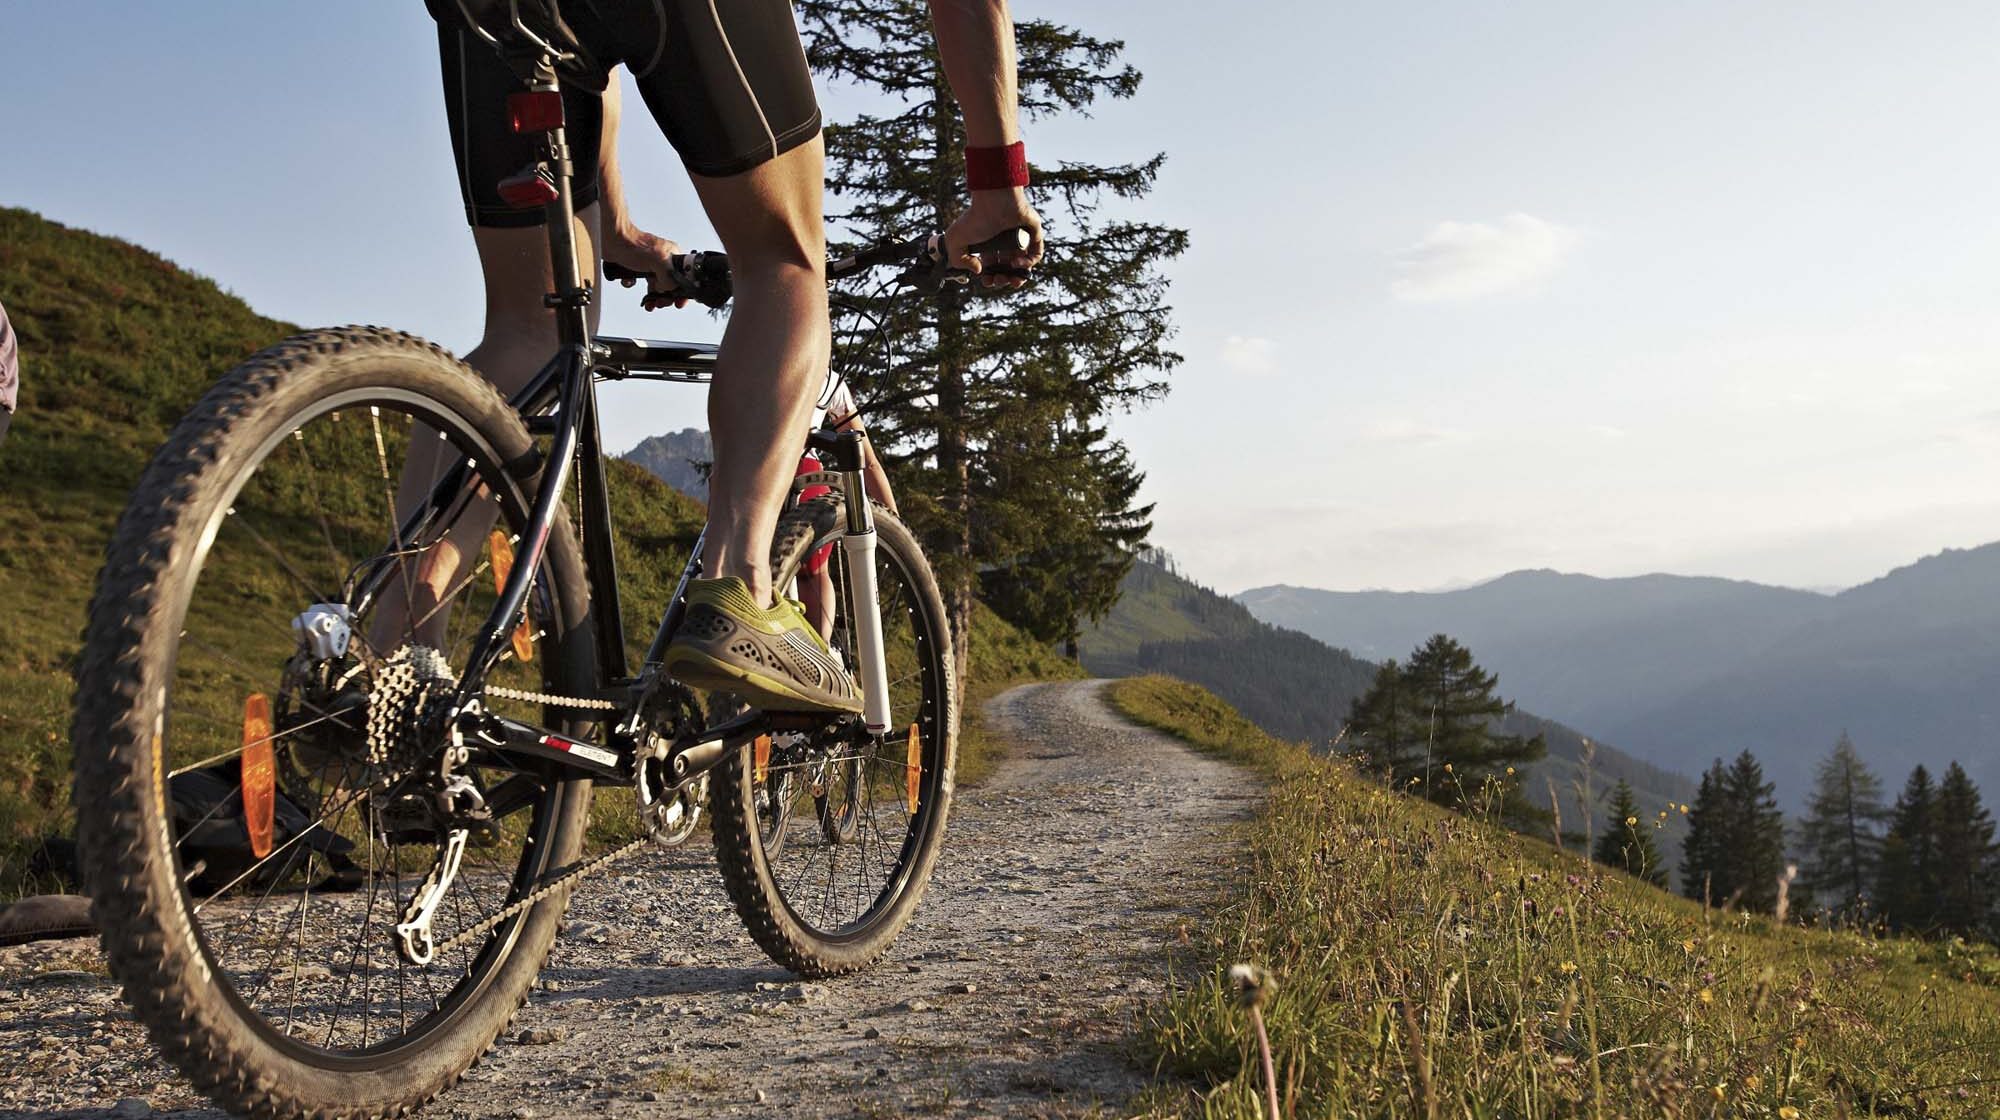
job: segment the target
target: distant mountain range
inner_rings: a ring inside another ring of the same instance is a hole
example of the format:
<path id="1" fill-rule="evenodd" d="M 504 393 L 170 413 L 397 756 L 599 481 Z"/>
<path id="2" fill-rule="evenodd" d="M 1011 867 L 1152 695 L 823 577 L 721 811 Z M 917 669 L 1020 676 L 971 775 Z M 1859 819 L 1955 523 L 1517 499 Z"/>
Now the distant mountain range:
<path id="1" fill-rule="evenodd" d="M 673 488 L 694 499 L 705 502 L 707 495 L 706 468 L 713 458 L 709 433 L 705 430 L 689 428 L 680 431 L 649 437 L 619 457 L 640 466 Z"/>
<path id="2" fill-rule="evenodd" d="M 1502 691 L 1522 704 L 1591 729 L 1657 765 L 1689 773 L 1748 747 L 1762 759 L 1786 807 L 1802 805 L 1815 764 L 1845 730 L 1893 791 L 1916 762 L 1939 769 L 1955 758 L 1989 791 L 2000 792 L 2000 543 L 1933 555 L 1864 585 L 1830 595 L 1728 580 L 1658 575 L 1613 580 L 1547 571 L 1519 571 L 1475 587 L 1436 593 L 1338 592 L 1283 586 L 1253 589 L 1235 597 L 1258 618 L 1371 658 L 1402 657 L 1434 632 L 1450 633 L 1501 679 Z"/>
<path id="3" fill-rule="evenodd" d="M 1079 647 L 1084 667 L 1098 675 L 1119 676 L 1158 671 L 1200 684 L 1221 696 L 1270 733 L 1323 746 L 1342 732 L 1351 702 L 1371 684 L 1378 665 L 1302 633 L 1262 622 L 1243 606 L 1179 576 L 1160 553 L 1135 564 L 1109 617 L 1083 635 Z M 1550 757 L 1522 777 L 1531 801 L 1548 804 L 1547 781 L 1553 778 L 1561 795 L 1564 829 L 1582 832 L 1580 805 L 1573 788 L 1580 776 L 1585 737 L 1570 727 L 1519 710 L 1503 722 L 1506 732 L 1545 736 Z M 1601 794 L 1622 777 L 1634 785 L 1640 805 L 1651 811 L 1694 798 L 1694 784 L 1684 775 L 1647 764 L 1617 749 L 1598 744 L 1590 770 L 1594 792 Z M 1664 848 L 1676 858 L 1684 820 L 1674 813 Z M 1514 697 L 1503 677 L 1501 694 Z M 1594 815 L 1604 817 L 1601 800 Z"/>

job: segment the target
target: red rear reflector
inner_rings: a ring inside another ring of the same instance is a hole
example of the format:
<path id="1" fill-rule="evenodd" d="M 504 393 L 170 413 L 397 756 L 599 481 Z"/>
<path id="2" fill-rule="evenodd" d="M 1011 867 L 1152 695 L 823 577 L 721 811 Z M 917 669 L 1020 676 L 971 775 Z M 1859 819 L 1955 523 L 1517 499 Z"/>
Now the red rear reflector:
<path id="1" fill-rule="evenodd" d="M 510 126 L 515 133 L 537 133 L 550 131 L 565 125 L 561 95 L 555 91 L 523 91 L 508 95 L 508 111 Z"/>
<path id="2" fill-rule="evenodd" d="M 275 771 L 274 753 L 271 744 L 273 728 L 269 698 L 261 693 L 252 693 L 245 699 L 242 727 L 242 752 L 240 759 L 242 805 L 246 829 L 253 855 L 260 860 L 271 853 L 274 841 Z"/>
<path id="3" fill-rule="evenodd" d="M 557 200 L 558 193 L 552 179 L 542 170 L 536 168 L 501 181 L 497 186 L 497 191 L 508 205 L 517 209 L 530 209 L 545 206 Z"/>

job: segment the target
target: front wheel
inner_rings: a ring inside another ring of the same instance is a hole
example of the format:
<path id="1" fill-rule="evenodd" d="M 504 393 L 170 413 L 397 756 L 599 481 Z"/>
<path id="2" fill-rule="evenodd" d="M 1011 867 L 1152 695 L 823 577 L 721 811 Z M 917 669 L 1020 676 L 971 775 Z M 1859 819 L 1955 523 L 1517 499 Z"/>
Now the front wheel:
<path id="1" fill-rule="evenodd" d="M 712 780 L 713 837 L 725 885 L 752 936 L 774 961 L 806 977 L 826 977 L 861 969 L 880 957 L 908 923 L 923 895 L 942 843 L 953 788 L 957 697 L 948 625 L 936 581 L 913 535 L 893 515 L 875 510 L 877 603 L 883 627 L 893 727 L 884 735 L 868 735 L 855 717 L 837 717 L 813 734 L 782 737 L 762 767 L 748 744 L 724 760 Z M 845 537 L 845 504 L 836 492 L 790 509 L 778 524 L 771 560 L 775 587 L 788 587 L 816 549 Z M 854 606 L 844 549 L 830 555 L 837 602 L 832 645 L 849 667 L 859 667 L 850 624 Z M 800 801 L 786 816 L 813 815 L 819 827 L 787 829 L 780 848 L 758 822 L 770 814 L 769 799 L 779 790 Z"/>

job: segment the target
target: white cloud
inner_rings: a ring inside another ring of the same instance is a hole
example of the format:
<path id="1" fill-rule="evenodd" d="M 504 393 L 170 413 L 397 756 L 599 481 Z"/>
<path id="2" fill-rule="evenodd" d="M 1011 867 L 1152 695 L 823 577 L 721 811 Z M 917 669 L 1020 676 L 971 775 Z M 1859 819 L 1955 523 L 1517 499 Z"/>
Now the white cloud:
<path id="1" fill-rule="evenodd" d="M 1231 335 L 1225 339 L 1220 350 L 1220 360 L 1223 367 L 1233 373 L 1250 376 L 1269 376 L 1277 373 L 1276 344 L 1269 338 Z"/>
<path id="2" fill-rule="evenodd" d="M 1384 419 L 1371 422 L 1363 431 L 1364 438 L 1371 442 L 1402 446 L 1433 447 L 1462 442 L 1469 438 L 1469 433 L 1456 429 L 1405 419 Z"/>
<path id="3" fill-rule="evenodd" d="M 1444 221 L 1437 224 L 1419 242 L 1395 255 L 1397 275 L 1390 290 L 1397 299 L 1416 302 L 1460 301 L 1532 290 L 1552 276 L 1579 239 L 1576 230 L 1522 213 L 1514 213 L 1494 223 Z"/>

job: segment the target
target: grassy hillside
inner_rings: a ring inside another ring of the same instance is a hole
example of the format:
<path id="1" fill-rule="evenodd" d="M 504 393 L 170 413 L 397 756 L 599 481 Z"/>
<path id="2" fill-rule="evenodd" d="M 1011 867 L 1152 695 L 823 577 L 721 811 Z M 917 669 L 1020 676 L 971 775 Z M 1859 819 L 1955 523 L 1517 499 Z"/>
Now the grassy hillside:
<path id="1" fill-rule="evenodd" d="M 1245 607 L 1153 563 L 1140 561 L 1125 580 L 1123 596 L 1108 618 L 1081 640 L 1082 663 L 1095 674 L 1110 676 L 1162 673 L 1197 683 L 1219 694 L 1270 734 L 1323 746 L 1342 731 L 1351 702 L 1371 684 L 1378 666 L 1302 633 L 1263 623 Z M 1502 722 L 1507 733 L 1545 736 L 1549 757 L 1531 769 L 1524 787 L 1535 804 L 1549 804 L 1548 782 L 1556 783 L 1565 829 L 1584 832 L 1581 789 L 1587 776 L 1596 817 L 1604 817 L 1603 797 L 1621 777 L 1632 784 L 1649 817 L 1670 805 L 1692 802 L 1695 787 L 1688 779 L 1601 744 L 1593 746 L 1586 776 L 1584 735 L 1562 724 L 1518 710 Z M 1665 855 L 1673 863 L 1686 825 L 1678 812 L 1670 811 L 1663 837 Z"/>
<path id="2" fill-rule="evenodd" d="M 260 316 L 212 283 L 131 244 L 49 222 L 25 210 L 0 208 L 0 299 L 19 335 L 23 369 L 19 411 L 0 456 L 0 677 L 0 898 L 33 885 L 22 872 L 39 838 L 67 831 L 70 680 L 88 599 L 110 530 L 145 464 L 178 418 L 216 378 L 247 356 L 298 328 Z M 702 507 L 630 462 L 609 463 L 628 643 L 641 653 L 703 520 Z M 967 708 L 1007 683 L 1080 671 L 987 613 L 977 624 Z M 974 779 L 984 770 L 984 741 L 975 718 L 968 723 L 965 772 Z M 612 813 L 619 798 L 599 801 Z"/>
<path id="3" fill-rule="evenodd" d="M 1152 1010 L 1146 1030 L 1164 1068 L 1206 1084 L 1190 1112 L 1213 1117 L 1261 1116 L 1248 1026 L 1225 974 L 1231 963 L 1256 963 L 1275 974 L 1276 992 L 1265 1009 L 1288 1115 L 1398 1117 L 1477 1116 L 1806 1117 L 1868 1115 L 1991 1117 L 2000 1110 L 2000 952 L 1817 932 L 1701 907 L 1537 842 L 1363 782 L 1342 766 L 1267 735 L 1209 692 L 1178 681 L 1151 676 L 1120 682 L 1111 697 L 1131 717 L 1265 773 L 1272 797 L 1250 831 L 1251 866 L 1206 929 L 1188 931 L 1187 983 Z"/>

